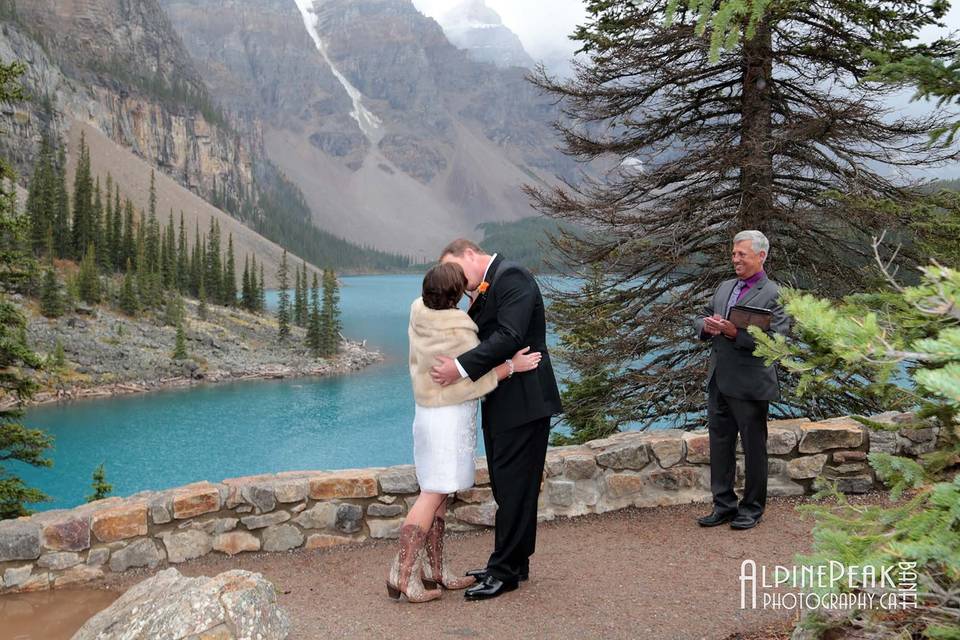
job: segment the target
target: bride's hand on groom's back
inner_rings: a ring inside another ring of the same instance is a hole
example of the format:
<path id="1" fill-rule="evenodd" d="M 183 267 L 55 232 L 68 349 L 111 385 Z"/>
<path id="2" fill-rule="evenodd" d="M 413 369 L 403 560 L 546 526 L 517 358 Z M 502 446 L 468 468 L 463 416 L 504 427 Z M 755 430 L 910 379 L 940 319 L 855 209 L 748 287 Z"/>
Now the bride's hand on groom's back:
<path id="1" fill-rule="evenodd" d="M 538 367 L 542 356 L 540 352 L 530 352 L 530 347 L 525 347 L 516 353 L 511 359 L 513 363 L 514 371 L 518 373 L 532 370 Z"/>

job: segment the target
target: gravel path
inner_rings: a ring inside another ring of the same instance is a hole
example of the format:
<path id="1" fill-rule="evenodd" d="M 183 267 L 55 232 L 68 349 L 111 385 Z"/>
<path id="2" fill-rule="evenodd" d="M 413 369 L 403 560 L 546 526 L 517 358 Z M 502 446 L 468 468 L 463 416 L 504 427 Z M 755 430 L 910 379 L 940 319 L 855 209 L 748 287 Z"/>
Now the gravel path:
<path id="1" fill-rule="evenodd" d="M 291 639 L 464 637 L 475 638 L 638 638 L 663 639 L 786 638 L 794 617 L 788 612 L 740 610 L 738 574 L 741 561 L 750 557 L 760 565 L 793 564 L 795 554 L 809 551 L 811 522 L 795 512 L 796 499 L 773 499 L 759 528 L 737 532 L 725 526 L 703 530 L 693 520 L 708 508 L 701 504 L 624 511 L 540 524 L 537 552 L 531 562 L 531 579 L 514 592 L 488 602 L 465 602 L 460 592 L 446 592 L 441 600 L 417 606 L 388 600 L 383 583 L 388 563 L 395 550 L 393 541 L 375 541 L 358 546 L 281 554 L 246 554 L 233 558 L 215 555 L 177 567 L 187 575 L 213 575 L 236 567 L 261 572 L 278 587 L 281 605 L 290 613 L 294 624 Z M 457 570 L 481 566 L 492 546 L 492 532 L 453 535 L 447 545 Z M 142 575 L 113 586 L 121 588 L 140 579 Z"/>

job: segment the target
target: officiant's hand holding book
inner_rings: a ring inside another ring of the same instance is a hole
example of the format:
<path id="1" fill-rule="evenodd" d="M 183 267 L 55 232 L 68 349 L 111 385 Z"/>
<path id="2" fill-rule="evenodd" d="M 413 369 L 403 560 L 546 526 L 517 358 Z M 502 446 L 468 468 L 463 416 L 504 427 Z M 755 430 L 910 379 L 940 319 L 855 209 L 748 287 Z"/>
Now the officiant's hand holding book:
<path id="1" fill-rule="evenodd" d="M 728 314 L 728 319 L 739 329 L 746 329 L 751 326 L 756 326 L 765 332 L 770 330 L 773 314 L 771 310 L 765 308 L 742 305 L 735 305 L 730 310 Z"/>

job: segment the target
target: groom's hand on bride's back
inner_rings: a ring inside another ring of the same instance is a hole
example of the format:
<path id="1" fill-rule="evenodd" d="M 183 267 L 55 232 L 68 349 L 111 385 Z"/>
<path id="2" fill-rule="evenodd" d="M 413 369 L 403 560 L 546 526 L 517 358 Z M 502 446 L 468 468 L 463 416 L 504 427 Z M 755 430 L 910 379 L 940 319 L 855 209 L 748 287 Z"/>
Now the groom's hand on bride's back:
<path id="1" fill-rule="evenodd" d="M 540 352 L 530 352 L 530 347 L 525 347 L 514 354 L 511 359 L 514 366 L 514 371 L 518 373 L 530 371 L 538 367 L 542 356 Z"/>
<path id="2" fill-rule="evenodd" d="M 436 358 L 436 365 L 431 368 L 431 377 L 434 382 L 442 386 L 446 386 L 459 380 L 461 377 L 460 373 L 455 364 L 454 359 L 444 355 L 441 355 Z"/>

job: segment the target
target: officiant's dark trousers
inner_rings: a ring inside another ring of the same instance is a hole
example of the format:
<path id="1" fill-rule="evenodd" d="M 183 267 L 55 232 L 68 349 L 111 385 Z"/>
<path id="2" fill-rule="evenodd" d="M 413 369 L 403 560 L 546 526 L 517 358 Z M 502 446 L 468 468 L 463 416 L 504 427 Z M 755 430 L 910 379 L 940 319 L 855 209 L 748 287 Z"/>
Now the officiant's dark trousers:
<path id="1" fill-rule="evenodd" d="M 767 452 L 767 434 L 768 402 L 738 399 L 720 393 L 714 378 L 708 384 L 708 414 L 711 476 L 711 487 L 715 509 L 721 513 L 737 512 L 755 518 L 764 512 L 767 490 L 768 467 Z M 736 472 L 736 446 L 738 432 L 743 446 L 745 483 L 743 497 L 738 504 L 734 487 Z"/>
<path id="2" fill-rule="evenodd" d="M 538 500 L 550 430 L 550 418 L 546 417 L 511 429 L 494 433 L 484 427 L 483 434 L 492 491 L 498 507 L 495 522 L 495 546 L 487 564 L 487 571 L 496 578 L 507 581 L 517 580 L 519 574 L 529 572 L 529 558 L 535 551 Z"/>

